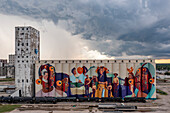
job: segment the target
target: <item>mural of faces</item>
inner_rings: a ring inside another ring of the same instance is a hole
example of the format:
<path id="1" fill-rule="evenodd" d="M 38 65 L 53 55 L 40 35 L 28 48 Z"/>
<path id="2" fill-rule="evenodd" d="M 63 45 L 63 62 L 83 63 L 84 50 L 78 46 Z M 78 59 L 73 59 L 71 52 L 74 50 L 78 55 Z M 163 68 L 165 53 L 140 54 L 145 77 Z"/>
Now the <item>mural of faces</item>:
<path id="1" fill-rule="evenodd" d="M 40 67 L 39 72 L 39 80 L 36 81 L 39 83 L 41 83 L 42 87 L 42 91 L 46 93 L 51 91 L 52 89 L 53 91 L 54 79 L 54 67 L 52 66 L 46 65 L 44 65 Z"/>
<path id="2" fill-rule="evenodd" d="M 152 78 L 150 73 L 148 69 L 149 68 L 143 67 L 143 68 L 139 68 L 136 73 L 135 76 L 135 87 L 140 90 L 143 91 L 148 92 L 148 89 L 150 92 L 151 87 L 151 83 L 148 81 Z"/>
<path id="3" fill-rule="evenodd" d="M 67 82 L 69 82 L 68 78 L 65 78 L 61 80 L 57 80 L 56 83 L 55 87 L 56 89 L 61 91 L 66 92 L 68 91 L 69 83 Z"/>
<path id="4" fill-rule="evenodd" d="M 125 76 L 117 73 L 109 73 L 109 71 L 107 67 L 101 66 L 92 66 L 88 69 L 84 66 L 75 68 L 75 67 L 70 70 L 71 74 L 71 75 L 66 74 L 68 73 L 57 73 L 56 74 L 55 69 L 52 65 L 48 64 L 42 65 L 39 69 L 39 78 L 36 82 L 38 86 L 38 84 L 42 85 L 42 88 L 44 92 L 49 92 L 53 89 L 67 93 L 70 92 L 70 95 L 74 97 L 78 95 L 78 96 L 95 97 L 100 97 L 98 98 L 105 97 L 125 97 L 129 95 L 133 95 L 130 97 L 138 97 L 139 93 L 141 94 L 139 95 L 146 97 L 149 92 L 153 89 L 154 79 L 153 73 L 154 67 L 151 69 L 152 66 L 146 66 L 148 65 L 152 65 L 148 63 L 141 63 L 138 67 L 134 68 L 137 70 L 135 70 L 131 67 L 132 68 L 127 68 L 128 73 L 125 78 L 121 78 L 121 76 Z M 123 84 L 121 83 L 126 83 L 127 84 Z M 145 93 L 146 95 L 143 94 Z"/>

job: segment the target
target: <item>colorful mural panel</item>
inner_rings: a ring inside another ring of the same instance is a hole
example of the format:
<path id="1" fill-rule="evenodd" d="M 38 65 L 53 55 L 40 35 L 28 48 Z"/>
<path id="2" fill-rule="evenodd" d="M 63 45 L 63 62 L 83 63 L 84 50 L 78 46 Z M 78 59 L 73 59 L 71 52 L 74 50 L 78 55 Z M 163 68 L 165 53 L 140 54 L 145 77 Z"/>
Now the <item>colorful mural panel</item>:
<path id="1" fill-rule="evenodd" d="M 39 67 L 39 71 L 35 81 L 36 87 L 36 96 L 39 97 L 46 97 L 44 96 L 51 97 L 92 97 L 90 98 L 96 97 L 101 98 L 108 97 L 112 98 L 119 97 L 125 98 L 123 97 L 136 97 L 155 98 L 154 94 L 156 90 L 155 85 L 155 70 L 154 66 L 150 63 L 141 63 L 136 67 L 130 67 L 125 70 L 127 74 L 125 75 L 119 75 L 119 73 L 110 72 L 109 67 L 101 66 L 90 66 L 88 67 L 84 65 L 76 65 L 74 68 L 74 65 L 70 66 L 69 71 L 70 72 L 56 72 L 56 68 L 58 68 L 52 65 L 48 64 L 42 65 Z"/>

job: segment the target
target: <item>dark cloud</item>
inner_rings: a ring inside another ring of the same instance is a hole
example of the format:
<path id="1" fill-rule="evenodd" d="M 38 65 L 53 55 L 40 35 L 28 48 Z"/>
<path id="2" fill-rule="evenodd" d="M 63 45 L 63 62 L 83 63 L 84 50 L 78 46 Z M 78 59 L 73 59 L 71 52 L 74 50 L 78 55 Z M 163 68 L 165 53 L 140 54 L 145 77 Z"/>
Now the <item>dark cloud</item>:
<path id="1" fill-rule="evenodd" d="M 169 11 L 170 1 L 168 0 L 112 0 L 107 1 L 99 0 L 41 0 L 37 1 L 31 0 L 0 0 L 0 13 L 7 14 L 29 17 L 37 20 L 41 20 L 45 19 L 53 22 L 57 25 L 60 19 L 65 22 L 64 26 L 66 30 L 72 33 L 72 35 L 81 35 L 84 39 L 93 41 L 93 43 L 90 48 L 95 49 L 111 56 L 121 56 L 123 52 L 130 56 L 133 55 L 152 56 L 158 58 L 165 58 L 169 57 L 170 49 L 169 43 L 170 29 L 170 20 L 169 16 L 170 10 Z"/>

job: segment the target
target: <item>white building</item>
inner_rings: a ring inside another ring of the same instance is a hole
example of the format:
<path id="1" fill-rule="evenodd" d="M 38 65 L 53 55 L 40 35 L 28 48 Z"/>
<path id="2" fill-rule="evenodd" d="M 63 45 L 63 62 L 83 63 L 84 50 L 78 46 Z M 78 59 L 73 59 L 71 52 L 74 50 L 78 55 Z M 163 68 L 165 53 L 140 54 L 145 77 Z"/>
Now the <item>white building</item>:
<path id="1" fill-rule="evenodd" d="M 29 26 L 25 27 L 25 26 L 23 27 L 15 27 L 15 84 L 18 91 L 18 93 L 20 89 L 21 91 L 21 95 L 24 96 L 32 96 L 33 84 L 33 68 L 35 61 L 39 60 L 40 56 L 40 36 L 39 31 L 34 28 L 33 28 Z"/>

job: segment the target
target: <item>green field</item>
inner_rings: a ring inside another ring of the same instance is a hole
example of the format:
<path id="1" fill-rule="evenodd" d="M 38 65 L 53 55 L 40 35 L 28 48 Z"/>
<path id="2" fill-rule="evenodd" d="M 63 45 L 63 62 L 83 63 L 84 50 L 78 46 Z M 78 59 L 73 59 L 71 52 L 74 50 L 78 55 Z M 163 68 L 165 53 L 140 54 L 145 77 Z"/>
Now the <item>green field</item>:
<path id="1" fill-rule="evenodd" d="M 0 105 L 0 113 L 8 112 L 13 110 L 21 106 L 22 105 Z"/>
<path id="2" fill-rule="evenodd" d="M 161 95 L 167 95 L 169 94 L 159 89 L 155 89 L 157 90 L 155 91 Z"/>
<path id="3" fill-rule="evenodd" d="M 4 79 L 0 79 L 0 82 L 13 81 L 15 81 L 15 78 L 2 78 Z"/>
<path id="4" fill-rule="evenodd" d="M 169 72 L 170 68 L 170 64 L 156 64 L 156 70 L 168 70 Z"/>

